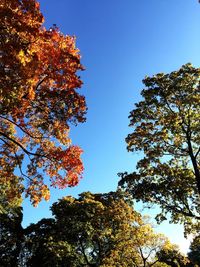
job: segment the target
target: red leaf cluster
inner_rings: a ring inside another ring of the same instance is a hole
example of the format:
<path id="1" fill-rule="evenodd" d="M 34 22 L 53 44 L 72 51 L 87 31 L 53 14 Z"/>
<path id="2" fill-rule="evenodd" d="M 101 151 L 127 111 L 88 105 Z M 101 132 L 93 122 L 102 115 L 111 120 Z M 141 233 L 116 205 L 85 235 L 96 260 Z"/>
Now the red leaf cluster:
<path id="1" fill-rule="evenodd" d="M 55 25 L 48 30 L 43 26 L 44 18 L 40 11 L 38 2 L 34 0 L 2 0 L 0 4 L 0 18 L 1 22 L 0 33 L 0 80 L 1 84 L 0 95 L 0 159 L 11 163 L 13 167 L 8 175 L 13 175 L 29 181 L 25 188 L 26 194 L 30 196 L 35 205 L 43 197 L 47 199 L 47 195 L 48 188 L 44 181 L 47 175 L 50 177 L 52 185 L 62 188 L 76 185 L 82 175 L 83 167 L 80 157 L 81 152 L 80 148 L 71 145 L 71 141 L 69 137 L 70 125 L 85 121 L 86 105 L 84 96 L 80 95 L 77 91 L 81 86 L 82 82 L 76 72 L 84 69 L 80 62 L 80 55 L 75 43 L 75 37 L 63 35 Z M 18 175 L 15 174 L 18 169 Z"/>

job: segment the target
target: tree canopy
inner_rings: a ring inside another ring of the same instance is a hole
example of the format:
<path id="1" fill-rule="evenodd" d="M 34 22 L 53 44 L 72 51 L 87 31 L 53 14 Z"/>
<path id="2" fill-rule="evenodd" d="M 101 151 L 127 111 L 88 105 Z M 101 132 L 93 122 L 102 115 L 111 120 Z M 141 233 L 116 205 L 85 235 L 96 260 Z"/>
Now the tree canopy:
<path id="1" fill-rule="evenodd" d="M 182 267 L 186 266 L 189 267 L 193 267 L 193 266 L 188 258 L 182 254 L 181 254 L 179 250 L 176 246 L 177 245 L 173 245 L 170 249 L 160 249 L 157 253 L 157 258 L 159 262 L 161 262 L 165 263 L 169 266 L 174 267 Z"/>
<path id="2" fill-rule="evenodd" d="M 194 238 L 191 243 L 190 246 L 188 254 L 189 259 L 190 259 L 193 264 L 199 264 L 200 262 L 200 235 L 198 235 L 195 237 Z"/>
<path id="3" fill-rule="evenodd" d="M 3 267 L 17 267 L 18 265 L 20 254 L 22 249 L 22 245 L 24 241 L 24 230 L 21 224 L 22 224 L 23 215 L 22 212 L 22 208 L 18 207 L 12 208 L 12 212 L 6 213 L 1 213 L 0 216 L 0 266 Z"/>
<path id="4" fill-rule="evenodd" d="M 171 214 L 171 221 L 184 223 L 186 233 L 199 232 L 200 220 L 200 130 L 199 122 L 200 102 L 200 68 L 195 68 L 190 64 L 183 65 L 180 69 L 167 74 L 159 73 L 151 77 L 146 77 L 143 81 L 145 87 L 142 91 L 142 99 L 130 113 L 130 125 L 133 129 L 126 139 L 129 152 L 140 151 L 142 158 L 137 164 L 137 170 L 132 173 L 122 173 L 119 185 L 126 189 L 107 193 L 98 193 L 84 192 L 77 197 L 67 196 L 54 203 L 51 208 L 53 218 L 44 218 L 37 223 L 22 228 L 23 215 L 21 206 L 22 196 L 29 197 L 34 207 L 43 199 L 50 200 L 50 187 L 64 188 L 68 186 L 76 186 L 83 174 L 83 164 L 81 159 L 82 149 L 71 142 L 70 135 L 71 126 L 84 122 L 87 108 L 84 96 L 79 93 L 82 83 L 79 73 L 83 70 L 80 53 L 76 45 L 75 37 L 63 34 L 55 24 L 49 29 L 44 28 L 44 18 L 41 12 L 39 3 L 35 0 L 0 0 L 0 79 L 1 83 L 0 96 L 0 267 L 33 267 L 37 266 L 58 267 L 62 266 L 77 267 L 153 267 L 175 267 L 192 266 L 199 263 L 199 235 L 193 240 L 188 255 L 191 261 L 180 253 L 177 247 L 171 244 L 164 235 L 156 233 L 150 224 L 146 223 L 140 214 L 134 210 L 131 196 L 138 201 L 142 200 L 150 205 L 155 204 L 160 205 L 161 211 L 156 217 L 158 222 L 166 219 L 167 214 Z"/>
<path id="5" fill-rule="evenodd" d="M 184 222 L 186 231 L 194 230 L 194 223 L 198 224 L 200 217 L 200 155 L 200 127 L 199 123 L 200 103 L 200 68 L 195 68 L 190 64 L 186 64 L 179 69 L 168 74 L 160 73 L 150 77 L 146 77 L 143 81 L 145 87 L 141 93 L 143 100 L 136 104 L 129 117 L 130 121 L 130 126 L 134 129 L 126 138 L 128 151 L 132 152 L 137 151 L 142 151 L 143 158 L 137 162 L 137 171 L 129 174 L 125 173 L 121 174 L 121 180 L 119 184 L 125 187 L 127 191 L 131 193 L 135 199 L 151 204 L 158 204 L 161 208 L 161 212 L 157 217 L 158 222 L 165 219 L 166 213 L 171 214 L 171 221 L 175 222 Z"/>
<path id="6" fill-rule="evenodd" d="M 0 79 L 1 83 L 0 94 L 0 179 L 1 200 L 5 206 L 9 203 L 15 205 L 20 198 L 23 191 L 31 200 L 35 206 L 42 198 L 49 199 L 49 185 L 60 188 L 77 185 L 82 175 L 83 165 L 80 157 L 82 152 L 78 146 L 72 145 L 69 135 L 70 126 L 85 121 L 86 105 L 84 96 L 80 95 L 77 90 L 83 84 L 76 72 L 84 69 L 80 62 L 80 54 L 75 45 L 75 37 L 62 34 L 55 25 L 48 30 L 43 26 L 44 18 L 40 11 L 38 2 L 34 0 L 2 0 L 0 4 L 0 18 L 1 22 L 0 35 Z M 50 177 L 50 184 L 45 178 Z"/>
<path id="7" fill-rule="evenodd" d="M 2 214 L 0 217 L 0 251 L 1 257 L 0 262 L 1 266 L 24 267 L 46 266 L 51 267 L 61 266 L 78 267 L 84 266 L 109 267 L 149 267 L 153 266 L 158 267 L 167 267 L 167 264 L 159 260 L 158 253 L 161 251 L 171 251 L 174 247 L 164 235 L 155 233 L 150 224 L 145 222 L 141 215 L 132 208 L 130 199 L 119 191 L 102 194 L 94 194 L 87 192 L 81 194 L 76 198 L 69 196 L 65 197 L 53 204 L 51 208 L 54 218 L 45 218 L 23 229 L 21 225 L 22 217 L 21 208 L 14 214 Z"/>
<path id="8" fill-rule="evenodd" d="M 55 217 L 57 228 L 60 232 L 60 238 L 64 239 L 71 246 L 73 253 L 76 257 L 72 262 L 77 262 L 77 266 L 127 266 L 128 262 L 133 262 L 134 255 L 134 251 L 132 248 L 132 257 L 127 258 L 126 255 L 131 252 L 126 249 L 126 243 L 130 240 L 131 236 L 135 234 L 141 218 L 140 214 L 134 211 L 131 206 L 127 204 L 120 193 L 112 192 L 105 194 L 93 194 L 89 192 L 80 194 L 79 198 L 67 197 L 62 199 L 58 202 L 53 204 L 52 211 Z"/>

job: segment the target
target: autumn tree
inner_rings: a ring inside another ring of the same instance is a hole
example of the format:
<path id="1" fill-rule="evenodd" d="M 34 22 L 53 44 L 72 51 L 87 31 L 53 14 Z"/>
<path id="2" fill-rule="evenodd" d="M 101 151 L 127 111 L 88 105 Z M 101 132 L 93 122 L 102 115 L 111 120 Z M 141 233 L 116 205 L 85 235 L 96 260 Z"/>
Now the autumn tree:
<path id="1" fill-rule="evenodd" d="M 75 38 L 61 33 L 55 25 L 48 30 L 43 26 L 44 18 L 40 11 L 38 2 L 34 0 L 2 0 L 0 4 L 0 79 L 1 83 L 0 94 L 0 184 L 1 206 L 1 212 L 8 204 L 13 205 L 19 202 L 23 191 L 31 200 L 35 206 L 42 198 L 49 199 L 49 186 L 63 188 L 77 185 L 82 174 L 83 166 L 80 157 L 83 150 L 72 144 L 69 136 L 70 126 L 85 121 L 86 106 L 84 97 L 78 93 L 77 89 L 81 87 L 82 83 L 76 71 L 83 70 L 80 60 L 79 50 L 75 47 Z M 45 177 L 49 177 L 51 182 L 47 182 Z"/>
<path id="2" fill-rule="evenodd" d="M 157 215 L 157 220 L 160 221 L 166 219 L 166 214 L 171 214 L 171 222 L 180 222 L 185 224 L 185 230 L 189 232 L 195 229 L 193 224 L 198 224 L 200 219 L 200 147 L 200 126 L 199 122 L 200 104 L 200 68 L 194 68 L 191 64 L 185 64 L 178 71 L 174 71 L 168 74 L 160 73 L 150 77 L 146 77 L 143 81 L 145 87 L 141 93 L 143 100 L 136 104 L 129 117 L 130 121 L 130 126 L 133 129 L 126 139 L 128 151 L 133 152 L 138 151 L 142 152 L 143 158 L 137 162 L 137 170 L 130 174 L 126 173 L 121 174 L 121 178 L 120 185 L 125 187 L 127 191 L 131 193 L 136 200 L 151 204 L 158 204 L 161 208 L 161 213 Z"/>
<path id="3" fill-rule="evenodd" d="M 162 250 L 166 249 L 170 249 L 172 245 L 169 241 L 167 237 L 166 237 L 162 234 L 156 233 L 151 225 L 152 224 L 141 222 L 136 235 L 133 239 L 134 243 L 131 245 L 135 247 L 135 248 L 137 252 L 138 256 L 136 260 L 136 266 L 144 267 L 159 266 L 158 263 L 160 263 L 158 256 L 157 258 L 157 253 L 158 253 Z"/>

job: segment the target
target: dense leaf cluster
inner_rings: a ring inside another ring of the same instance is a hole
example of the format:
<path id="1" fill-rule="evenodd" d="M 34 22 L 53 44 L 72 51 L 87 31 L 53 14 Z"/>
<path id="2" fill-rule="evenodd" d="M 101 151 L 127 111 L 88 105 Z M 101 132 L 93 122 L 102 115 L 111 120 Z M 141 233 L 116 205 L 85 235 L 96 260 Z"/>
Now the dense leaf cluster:
<path id="1" fill-rule="evenodd" d="M 34 0 L 2 0 L 0 4 L 0 77 L 1 86 L 0 92 L 0 190 L 4 204 L 1 203 L 1 211 L 8 205 L 15 205 L 19 203 L 22 192 L 31 198 L 32 203 L 36 206 L 42 198 L 48 200 L 50 196 L 49 185 L 60 188 L 77 185 L 82 175 L 83 165 L 80 158 L 82 151 L 79 147 L 72 145 L 69 136 L 70 125 L 85 121 L 86 106 L 84 97 L 77 92 L 77 88 L 81 88 L 82 82 L 77 74 L 78 70 L 83 70 L 80 60 L 79 50 L 75 47 L 75 38 L 71 36 L 64 36 L 55 25 L 48 30 L 43 26 L 44 18 L 40 11 L 38 2 Z M 50 183 L 45 181 L 44 177 L 50 177 Z"/>
<path id="2" fill-rule="evenodd" d="M 25 229 L 21 228 L 22 212 L 20 208 L 13 214 L 2 215 L 0 226 L 0 266 L 5 267 L 33 267 L 37 266 L 60 267 L 64 266 L 71 267 L 95 266 L 96 267 L 148 267 L 152 266 L 157 267 L 162 267 L 172 266 L 166 264 L 169 259 L 169 255 L 173 254 L 173 258 L 170 262 L 177 262 L 177 256 L 173 252 L 175 248 L 164 235 L 155 233 L 150 224 L 144 222 L 140 214 L 135 211 L 121 192 L 112 192 L 104 194 L 93 194 L 89 192 L 84 192 L 77 199 L 71 196 L 65 197 L 52 205 L 52 212 L 55 218 L 47 219 L 43 219 L 36 224 L 32 224 Z M 181 256 L 184 260 L 181 266 L 186 266 L 187 261 L 185 257 Z"/>
<path id="3" fill-rule="evenodd" d="M 200 68 L 194 68 L 191 64 L 186 64 L 179 69 L 168 74 L 161 73 L 157 74 L 152 77 L 146 77 L 143 81 L 145 87 L 142 91 L 143 100 L 136 104 L 134 109 L 130 114 L 130 127 L 134 130 L 126 138 L 128 152 L 141 151 L 144 156 L 137 164 L 137 171 L 129 174 L 125 173 L 121 174 L 121 178 L 120 185 L 124 187 L 132 194 L 135 199 L 152 204 L 158 204 L 161 208 L 161 212 L 157 217 L 158 222 L 164 220 L 167 214 L 171 214 L 171 221 L 184 223 L 186 233 L 194 230 L 199 227 L 200 213 L 200 129 L 199 121 L 200 107 Z"/>

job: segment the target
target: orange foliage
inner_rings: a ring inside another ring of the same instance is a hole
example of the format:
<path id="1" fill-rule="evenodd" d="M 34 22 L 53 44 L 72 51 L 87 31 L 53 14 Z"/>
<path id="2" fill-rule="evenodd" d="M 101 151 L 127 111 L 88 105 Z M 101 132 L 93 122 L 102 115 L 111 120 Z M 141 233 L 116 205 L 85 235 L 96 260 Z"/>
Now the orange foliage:
<path id="1" fill-rule="evenodd" d="M 49 188 L 44 182 L 44 177 L 49 176 L 52 186 L 64 187 L 77 185 L 83 171 L 83 166 L 80 157 L 82 150 L 76 146 L 72 146 L 69 136 L 70 125 L 85 121 L 86 106 L 84 97 L 77 92 L 77 88 L 81 88 L 82 82 L 77 74 L 77 70 L 83 70 L 80 60 L 79 50 L 75 47 L 75 37 L 63 35 L 55 25 L 48 31 L 43 25 L 44 19 L 39 8 L 39 3 L 34 0 L 1 0 L 0 7 L 1 28 L 0 33 L 1 37 L 0 44 L 0 79 L 1 83 L 0 94 L 0 161 L 8 162 L 13 166 L 5 179 L 14 175 L 22 179 L 26 178 L 28 182 L 24 189 L 27 196 L 31 197 L 33 204 L 37 205 L 41 198 L 49 199 Z M 4 166 L 0 166 L 0 172 L 4 172 Z M 18 167 L 18 176 L 15 174 Z M 1 184 L 3 179 L 1 176 Z"/>

